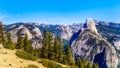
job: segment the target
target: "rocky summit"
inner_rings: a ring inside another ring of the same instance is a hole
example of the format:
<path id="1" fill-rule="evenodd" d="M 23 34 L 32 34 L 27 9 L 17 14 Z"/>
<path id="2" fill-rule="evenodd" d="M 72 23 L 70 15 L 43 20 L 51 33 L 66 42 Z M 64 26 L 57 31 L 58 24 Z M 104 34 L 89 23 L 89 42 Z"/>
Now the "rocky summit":
<path id="1" fill-rule="evenodd" d="M 97 28 L 96 30 L 95 24 L 93 19 L 89 18 L 86 20 L 85 26 L 84 24 L 85 28 L 87 28 L 94 32 L 98 35 Z"/>

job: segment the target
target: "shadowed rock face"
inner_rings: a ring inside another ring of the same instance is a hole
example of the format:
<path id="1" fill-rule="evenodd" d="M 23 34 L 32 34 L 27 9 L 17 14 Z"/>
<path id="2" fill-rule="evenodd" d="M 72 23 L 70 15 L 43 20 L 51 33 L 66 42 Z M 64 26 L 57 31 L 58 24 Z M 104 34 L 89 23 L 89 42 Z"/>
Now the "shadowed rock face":
<path id="1" fill-rule="evenodd" d="M 94 59 L 94 63 L 98 63 L 100 68 L 105 67 L 103 68 L 108 68 L 106 62 L 104 58 L 105 58 L 105 47 L 104 50 L 100 53 L 96 54 Z"/>
<path id="2" fill-rule="evenodd" d="M 80 29 L 78 32 L 74 33 L 70 39 L 70 46 L 74 40 L 78 37 L 81 31 Z"/>

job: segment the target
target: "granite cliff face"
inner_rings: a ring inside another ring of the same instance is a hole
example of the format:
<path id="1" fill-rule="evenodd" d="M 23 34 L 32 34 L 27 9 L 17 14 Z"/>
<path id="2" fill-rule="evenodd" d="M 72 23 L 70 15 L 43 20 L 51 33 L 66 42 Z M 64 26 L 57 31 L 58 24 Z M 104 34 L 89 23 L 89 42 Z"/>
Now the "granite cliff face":
<path id="1" fill-rule="evenodd" d="M 43 45 L 41 44 L 42 38 L 42 34 L 40 30 L 38 29 L 40 28 L 35 27 L 31 24 L 27 23 L 18 23 L 16 24 L 8 25 L 3 28 L 5 28 L 5 32 L 10 32 L 12 37 L 12 40 L 15 42 L 17 42 L 17 35 L 20 34 L 24 39 L 25 32 L 28 36 L 28 40 L 29 39 L 32 45 L 32 46 L 38 48 L 36 47 L 40 47 Z"/>
<path id="2" fill-rule="evenodd" d="M 120 42 L 120 24 L 119 23 L 115 23 L 109 22 L 111 23 L 108 22 L 100 21 L 95 23 L 97 23 L 97 25 L 96 26 L 98 30 L 99 34 L 101 34 L 106 40 L 110 42 L 115 49 L 119 60 L 118 67 L 119 68 L 120 68 L 120 44 L 119 46 Z"/>
<path id="3" fill-rule="evenodd" d="M 98 33 L 93 19 L 89 18 L 85 21 L 87 22 L 84 24 L 84 28 L 87 28 L 94 32 L 98 35 Z"/>
<path id="4" fill-rule="evenodd" d="M 43 33 L 44 28 L 45 29 L 46 29 L 53 33 L 55 36 L 61 36 L 63 38 L 61 39 L 69 40 L 73 33 L 70 27 L 68 26 L 70 25 L 50 25 L 40 24 L 42 25 L 38 26 Z"/>
<path id="5" fill-rule="evenodd" d="M 118 58 L 116 52 L 116 51 L 112 44 L 110 43 L 100 35 L 98 33 L 94 23 L 92 19 L 87 19 L 86 23 L 84 27 L 85 28 L 80 29 L 76 34 L 76 37 L 74 33 L 70 40 L 71 44 L 71 46 L 72 52 L 74 57 L 78 56 L 82 58 L 84 58 L 88 60 L 92 63 L 96 63 L 96 62 L 98 63 L 100 68 L 117 68 L 118 62 Z"/>

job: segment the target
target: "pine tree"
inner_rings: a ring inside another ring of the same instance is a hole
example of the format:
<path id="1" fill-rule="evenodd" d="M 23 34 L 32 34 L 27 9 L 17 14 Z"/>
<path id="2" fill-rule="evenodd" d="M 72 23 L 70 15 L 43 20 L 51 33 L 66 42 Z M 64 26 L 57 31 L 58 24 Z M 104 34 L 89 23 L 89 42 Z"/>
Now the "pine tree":
<path id="1" fill-rule="evenodd" d="M 32 54 L 33 52 L 33 48 L 30 44 L 30 41 L 28 39 L 28 35 L 26 34 L 25 33 L 24 44 L 23 46 L 24 50 L 25 51 Z"/>
<path id="2" fill-rule="evenodd" d="M 7 43 L 5 38 L 4 35 L 4 31 L 3 26 L 1 21 L 0 23 L 0 45 L 2 43 L 4 46 L 5 48 L 6 43 Z"/>
<path id="3" fill-rule="evenodd" d="M 81 59 L 79 58 L 81 57 L 76 57 L 75 62 L 76 65 L 80 68 L 84 68 L 84 65 Z"/>
<path id="4" fill-rule="evenodd" d="M 94 63 L 92 68 L 99 68 L 99 67 L 98 63 Z"/>
<path id="5" fill-rule="evenodd" d="M 88 62 L 87 67 L 88 68 L 92 68 L 92 67 L 90 63 L 91 62 Z"/>
<path id="6" fill-rule="evenodd" d="M 22 35 L 18 35 L 18 37 L 16 47 L 18 49 L 23 49 L 23 40 L 21 36 Z"/>
<path id="7" fill-rule="evenodd" d="M 26 34 L 25 33 L 25 37 L 23 41 L 24 43 L 23 47 L 26 52 L 27 47 L 30 45 L 28 38 L 28 35 Z"/>
<path id="8" fill-rule="evenodd" d="M 3 26 L 1 21 L 0 24 L 0 45 L 2 42 L 4 33 L 3 30 Z"/>
<path id="9" fill-rule="evenodd" d="M 5 38 L 5 36 L 4 38 L 3 36 L 2 43 L 4 46 L 5 47 L 7 43 L 7 42 Z"/>
<path id="10" fill-rule="evenodd" d="M 55 61 L 58 62 L 59 54 L 59 50 L 58 46 L 59 48 L 58 44 L 59 46 L 58 41 L 56 37 L 54 40 L 54 51 L 55 55 L 54 53 Z"/>
<path id="11" fill-rule="evenodd" d="M 53 34 L 49 32 L 48 33 L 48 59 L 53 60 L 54 60 L 54 52 L 53 39 Z"/>
<path id="12" fill-rule="evenodd" d="M 58 39 L 59 43 L 59 48 L 58 46 L 59 50 L 59 55 L 58 59 L 60 63 L 63 63 L 63 59 L 64 61 L 63 56 L 63 50 L 64 52 L 63 43 L 60 35 Z"/>
<path id="13" fill-rule="evenodd" d="M 11 38 L 11 33 L 9 31 L 7 34 L 7 41 L 8 39 L 6 46 L 6 48 L 13 49 L 15 48 L 15 46 Z"/>
<path id="14" fill-rule="evenodd" d="M 72 53 L 69 45 L 68 43 L 66 50 L 66 54 L 67 64 L 72 65 L 74 64 L 74 61 L 72 57 Z"/>
<path id="15" fill-rule="evenodd" d="M 48 58 L 48 34 L 47 30 L 44 30 L 43 35 L 43 39 L 42 43 L 43 43 L 41 51 L 41 57 L 44 58 Z"/>

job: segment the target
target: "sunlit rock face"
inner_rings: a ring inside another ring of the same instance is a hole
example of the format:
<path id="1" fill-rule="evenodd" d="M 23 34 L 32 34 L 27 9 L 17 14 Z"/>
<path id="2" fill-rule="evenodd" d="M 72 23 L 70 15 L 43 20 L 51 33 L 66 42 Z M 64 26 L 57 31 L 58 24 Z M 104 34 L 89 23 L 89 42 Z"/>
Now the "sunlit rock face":
<path id="1" fill-rule="evenodd" d="M 98 35 L 98 33 L 93 19 L 89 18 L 86 20 L 85 27 L 86 28 L 87 28 L 94 32 Z"/>
<path id="2" fill-rule="evenodd" d="M 12 37 L 12 39 L 16 44 L 17 40 L 17 35 L 21 35 L 24 39 L 25 34 L 29 35 L 28 36 L 28 40 L 29 39 L 32 45 L 32 46 L 37 48 L 42 47 L 42 42 L 41 44 L 42 38 L 42 34 L 38 27 L 34 27 L 33 24 L 29 23 L 16 23 L 18 24 L 14 24 L 6 26 L 7 30 L 6 28 L 6 32 L 10 32 Z"/>

